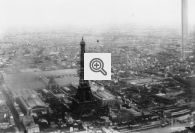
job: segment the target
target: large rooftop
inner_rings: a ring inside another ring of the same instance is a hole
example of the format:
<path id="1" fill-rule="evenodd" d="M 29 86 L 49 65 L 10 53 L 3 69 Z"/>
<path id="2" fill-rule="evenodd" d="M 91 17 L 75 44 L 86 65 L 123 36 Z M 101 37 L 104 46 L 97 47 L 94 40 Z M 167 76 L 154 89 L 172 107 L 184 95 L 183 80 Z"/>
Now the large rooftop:
<path id="1" fill-rule="evenodd" d="M 22 93 L 17 93 L 20 91 L 18 90 L 30 89 L 45 88 L 46 86 L 46 84 L 42 81 L 40 77 L 48 77 L 53 76 L 58 84 L 62 86 L 64 86 L 70 84 L 78 84 L 79 80 L 80 79 L 76 76 L 77 74 L 77 69 L 64 69 L 62 70 L 47 71 L 29 72 L 23 72 L 19 73 L 7 74 L 4 73 L 4 78 L 6 86 L 14 93 L 20 94 Z"/>
<path id="2" fill-rule="evenodd" d="M 103 100 L 115 100 L 115 96 L 110 93 L 109 91 L 104 88 L 104 86 L 99 85 L 93 82 L 90 82 L 91 90 L 94 95 L 99 98 Z"/>
<path id="3" fill-rule="evenodd" d="M 6 100 L 5 102 L 5 98 L 2 92 L 0 90 L 0 106 L 5 104 Z"/>
<path id="4" fill-rule="evenodd" d="M 47 105 L 39 98 L 37 94 L 34 90 L 26 89 L 27 90 L 23 90 L 18 93 L 21 93 L 22 96 L 20 97 L 23 102 L 24 102 L 25 106 L 27 106 L 27 108 L 32 109 L 35 107 L 47 107 Z"/>

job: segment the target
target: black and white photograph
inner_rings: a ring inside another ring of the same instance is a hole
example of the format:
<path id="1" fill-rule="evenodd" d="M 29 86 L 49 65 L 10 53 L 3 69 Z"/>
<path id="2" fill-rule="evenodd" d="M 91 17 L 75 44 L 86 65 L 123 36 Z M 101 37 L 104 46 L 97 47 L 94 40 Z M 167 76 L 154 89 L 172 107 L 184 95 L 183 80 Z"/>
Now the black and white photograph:
<path id="1" fill-rule="evenodd" d="M 0 133 L 195 133 L 195 0 L 0 0 Z"/>

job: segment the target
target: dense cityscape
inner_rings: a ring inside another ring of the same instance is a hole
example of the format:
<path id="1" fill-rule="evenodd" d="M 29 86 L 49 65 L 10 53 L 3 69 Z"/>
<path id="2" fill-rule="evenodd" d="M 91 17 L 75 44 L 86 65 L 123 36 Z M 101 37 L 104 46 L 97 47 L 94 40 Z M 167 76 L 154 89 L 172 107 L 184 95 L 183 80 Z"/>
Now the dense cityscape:
<path id="1" fill-rule="evenodd" d="M 187 44 L 185 47 L 185 57 L 181 60 L 181 38 L 176 29 L 164 29 L 148 27 L 144 29 L 130 29 L 123 30 L 116 26 L 107 30 L 98 33 L 88 31 L 83 40 L 81 32 L 51 32 L 7 34 L 1 41 L 0 56 L 0 81 L 1 85 L 0 90 L 0 132 L 25 132 L 29 133 L 40 132 L 86 132 L 107 133 L 116 132 L 127 133 L 132 132 L 149 133 L 156 132 L 163 133 L 168 131 L 174 133 L 180 132 L 182 133 L 193 132 L 195 116 L 194 108 L 195 104 L 194 97 L 195 92 L 194 87 L 195 73 L 194 75 L 195 65 L 195 40 L 193 31 L 188 38 Z M 111 53 L 112 65 L 112 80 L 108 81 L 87 81 L 83 79 L 83 56 L 84 52 L 92 53 Z"/>
<path id="2" fill-rule="evenodd" d="M 194 14 L 195 10 L 195 0 L 99 0 L 19 0 L 15 1 L 9 0 L 0 0 L 0 133 L 195 133 L 195 18 Z"/>

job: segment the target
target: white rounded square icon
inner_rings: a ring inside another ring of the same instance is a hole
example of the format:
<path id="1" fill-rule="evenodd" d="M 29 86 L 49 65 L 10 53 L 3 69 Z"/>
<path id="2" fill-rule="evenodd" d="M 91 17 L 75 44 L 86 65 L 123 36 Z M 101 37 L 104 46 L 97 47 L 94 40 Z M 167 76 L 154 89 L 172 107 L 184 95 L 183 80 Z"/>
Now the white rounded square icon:
<path id="1" fill-rule="evenodd" d="M 111 80 L 111 53 L 84 53 L 84 80 Z"/>

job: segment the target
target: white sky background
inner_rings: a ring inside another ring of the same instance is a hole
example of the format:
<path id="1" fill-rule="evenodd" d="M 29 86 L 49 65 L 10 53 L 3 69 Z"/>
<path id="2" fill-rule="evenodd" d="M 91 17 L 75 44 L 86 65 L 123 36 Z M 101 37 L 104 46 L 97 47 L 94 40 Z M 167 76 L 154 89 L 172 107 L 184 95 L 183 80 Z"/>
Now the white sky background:
<path id="1" fill-rule="evenodd" d="M 6 30 L 14 28 L 19 29 L 26 28 L 55 27 L 71 25 L 74 26 L 94 26 L 110 24 L 130 24 L 153 25 L 169 25 L 169 26 L 181 24 L 181 0 L 0 0 L 0 34 L 6 31 Z M 189 24 L 195 24 L 195 0 L 189 0 Z"/>

